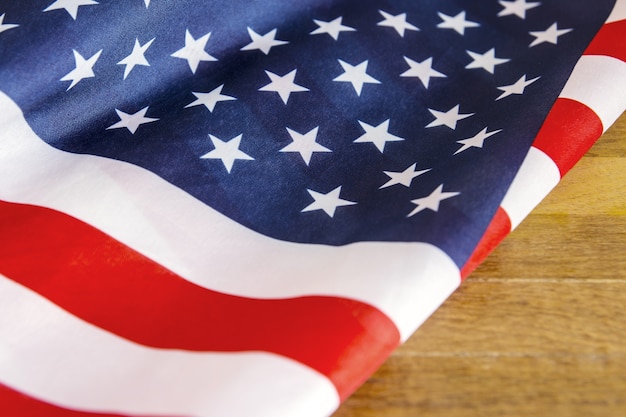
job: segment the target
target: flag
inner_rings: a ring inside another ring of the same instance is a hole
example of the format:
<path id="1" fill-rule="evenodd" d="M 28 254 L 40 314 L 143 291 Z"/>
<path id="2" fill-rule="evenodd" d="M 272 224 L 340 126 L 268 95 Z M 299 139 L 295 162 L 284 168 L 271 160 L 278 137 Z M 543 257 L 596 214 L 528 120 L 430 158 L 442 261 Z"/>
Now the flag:
<path id="1" fill-rule="evenodd" d="M 327 416 L 404 340 L 436 309 L 480 260 L 520 221 L 625 108 L 624 1 L 562 2 L 556 0 L 466 1 L 277 1 L 48 0 L 28 2 L 0 1 L 0 404 L 8 415 L 79 416 L 229 416 Z"/>

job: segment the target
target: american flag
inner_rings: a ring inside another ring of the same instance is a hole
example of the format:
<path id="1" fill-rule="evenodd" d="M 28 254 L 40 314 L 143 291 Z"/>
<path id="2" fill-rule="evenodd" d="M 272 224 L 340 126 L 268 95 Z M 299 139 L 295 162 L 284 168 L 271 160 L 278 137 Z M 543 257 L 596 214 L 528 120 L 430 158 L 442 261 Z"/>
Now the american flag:
<path id="1" fill-rule="evenodd" d="M 527 214 L 626 107 L 626 1 L 507 1 L 315 0 L 289 1 L 37 0 L 22 2 L 0 0 L 0 408 L 6 416 L 268 416 L 291 415 L 318 417 L 328 415 L 404 340 L 436 309 L 480 260 Z"/>

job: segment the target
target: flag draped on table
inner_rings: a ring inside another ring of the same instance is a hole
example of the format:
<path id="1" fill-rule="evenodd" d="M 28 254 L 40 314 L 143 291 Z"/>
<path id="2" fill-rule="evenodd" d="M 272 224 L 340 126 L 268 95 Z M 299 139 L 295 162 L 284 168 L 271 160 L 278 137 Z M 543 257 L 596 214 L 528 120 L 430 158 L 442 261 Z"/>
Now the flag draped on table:
<path id="1" fill-rule="evenodd" d="M 492 248 L 527 214 L 626 107 L 625 0 L 563 1 L 380 0 L 162 1 L 53 0 L 18 2 L 0 0 L 0 407 L 6 416 L 230 416 L 327 416 L 433 312 Z"/>

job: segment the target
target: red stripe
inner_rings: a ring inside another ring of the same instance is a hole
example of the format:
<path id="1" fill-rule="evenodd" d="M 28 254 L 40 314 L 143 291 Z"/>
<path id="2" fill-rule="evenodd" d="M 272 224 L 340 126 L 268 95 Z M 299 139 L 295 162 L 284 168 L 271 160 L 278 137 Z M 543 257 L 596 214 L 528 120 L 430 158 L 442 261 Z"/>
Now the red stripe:
<path id="1" fill-rule="evenodd" d="M 474 251 L 461 270 L 461 276 L 463 280 L 469 276 L 469 274 L 475 270 L 511 231 L 511 223 L 508 215 L 505 210 L 499 207 L 495 215 L 478 244 Z"/>
<path id="2" fill-rule="evenodd" d="M 39 400 L 23 394 L 1 384 L 0 385 L 0 414 L 3 417 L 94 417 L 119 417 L 122 416 L 118 414 L 96 413 L 77 411 L 59 407 Z"/>
<path id="3" fill-rule="evenodd" d="M 602 134 L 603 128 L 601 120 L 592 109 L 577 101 L 569 99 L 559 98 L 549 113 L 532 145 L 547 154 L 557 165 L 562 176 L 571 169 L 576 162 L 583 156 Z"/>
<path id="4" fill-rule="evenodd" d="M 399 332 L 391 320 L 377 309 L 356 301 L 334 297 L 315 296 L 275 300 L 262 300 L 227 295 L 202 288 L 185 280 L 98 230 L 68 215 L 41 207 L 0 202 L 0 272 L 37 292 L 73 314 L 104 329 L 140 344 L 160 348 L 173 348 L 200 351 L 269 351 L 292 358 L 325 374 L 335 385 L 341 397 L 345 398 L 377 368 L 399 343 Z"/>
<path id="5" fill-rule="evenodd" d="M 626 62 L 626 19 L 606 24 L 601 28 L 585 51 L 583 55 L 600 55 L 613 57 Z"/>

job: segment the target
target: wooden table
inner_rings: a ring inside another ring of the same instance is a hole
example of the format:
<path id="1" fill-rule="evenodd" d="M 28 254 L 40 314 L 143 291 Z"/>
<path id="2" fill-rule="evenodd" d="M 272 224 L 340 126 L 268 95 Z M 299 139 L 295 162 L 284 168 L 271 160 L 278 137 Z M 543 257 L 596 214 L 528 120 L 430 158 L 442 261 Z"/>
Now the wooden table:
<path id="1" fill-rule="evenodd" d="M 394 353 L 376 374 L 341 407 L 334 417 L 372 417 L 559 416 L 626 416 L 626 112 L 533 213 L 491 255 L 462 286 L 406 343 Z"/>

